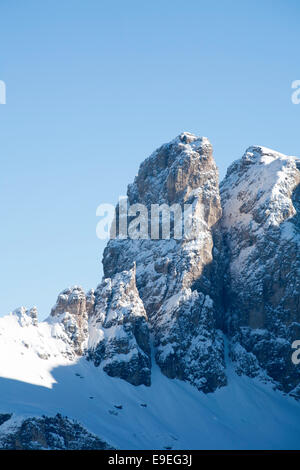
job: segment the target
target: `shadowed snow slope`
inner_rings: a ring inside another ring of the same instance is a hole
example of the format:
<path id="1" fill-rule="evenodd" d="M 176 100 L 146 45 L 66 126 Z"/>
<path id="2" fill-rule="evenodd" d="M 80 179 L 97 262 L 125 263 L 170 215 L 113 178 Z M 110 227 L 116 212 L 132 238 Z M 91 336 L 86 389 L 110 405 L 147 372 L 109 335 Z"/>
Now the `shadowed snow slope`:
<path id="1" fill-rule="evenodd" d="M 60 366 L 51 371 L 54 381 L 51 389 L 45 373 L 45 386 L 38 386 L 16 380 L 0 378 L 1 400 L 0 413 L 14 413 L 13 418 L 18 421 L 22 418 L 45 415 L 54 417 L 57 412 L 79 421 L 87 430 L 96 435 L 113 447 L 121 449 L 145 449 L 171 447 L 175 449 L 191 449 L 195 448 L 212 449 L 300 449 L 300 406 L 295 400 L 272 389 L 270 384 L 265 385 L 254 379 L 236 376 L 228 363 L 228 385 L 210 394 L 204 394 L 192 386 L 176 379 L 172 380 L 164 376 L 155 364 L 153 368 L 152 387 L 134 386 L 120 379 L 110 377 L 83 358 L 68 366 Z M 28 381 L 31 374 L 31 365 L 29 362 L 27 372 Z M 5 429 L 7 433 L 8 422 Z"/>

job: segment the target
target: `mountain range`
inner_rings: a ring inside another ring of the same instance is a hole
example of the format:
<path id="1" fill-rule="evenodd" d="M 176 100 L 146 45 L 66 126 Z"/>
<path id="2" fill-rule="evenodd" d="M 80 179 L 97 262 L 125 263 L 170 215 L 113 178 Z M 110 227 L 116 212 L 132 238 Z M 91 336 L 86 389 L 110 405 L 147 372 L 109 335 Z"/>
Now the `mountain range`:
<path id="1" fill-rule="evenodd" d="M 188 205 L 194 210 L 189 236 L 152 239 L 116 237 L 109 240 L 103 255 L 103 279 L 97 288 L 86 292 L 78 285 L 61 291 L 48 319 L 39 323 L 37 308 L 20 308 L 0 319 L 0 449 L 206 449 L 300 449 L 300 368 L 292 360 L 292 343 L 300 338 L 300 160 L 260 146 L 249 147 L 241 158 L 232 163 L 220 185 L 212 147 L 208 139 L 185 132 L 163 145 L 142 163 L 135 179 L 128 187 L 127 204 L 142 205 L 150 210 L 153 205 Z"/>

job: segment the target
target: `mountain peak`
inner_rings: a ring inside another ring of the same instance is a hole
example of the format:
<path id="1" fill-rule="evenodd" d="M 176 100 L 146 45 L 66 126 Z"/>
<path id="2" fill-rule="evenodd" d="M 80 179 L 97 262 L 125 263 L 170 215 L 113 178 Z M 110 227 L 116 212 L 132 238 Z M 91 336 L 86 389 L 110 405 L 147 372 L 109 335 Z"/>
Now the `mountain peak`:
<path id="1" fill-rule="evenodd" d="M 134 182 L 128 186 L 128 205 L 143 204 L 149 215 L 152 205 L 193 207 L 191 237 L 170 237 L 111 238 L 103 253 L 104 278 L 97 288 L 86 293 L 79 285 L 62 290 L 46 322 L 37 323 L 37 309 L 20 308 L 11 315 L 0 319 L 0 356 L 10 360 L 1 362 L 0 369 L 3 377 L 51 388 L 55 382 L 52 370 L 62 366 L 57 374 L 61 383 L 52 388 L 74 386 L 80 395 L 79 406 L 86 400 L 83 408 L 103 413 L 107 433 L 115 432 L 114 442 L 119 442 L 119 427 L 110 422 L 123 410 L 123 392 L 141 403 L 134 403 L 137 420 L 142 423 L 150 401 L 155 406 L 150 410 L 151 418 L 161 422 L 156 408 L 167 387 L 172 397 L 175 389 L 176 416 L 182 391 L 186 390 L 185 399 L 193 395 L 198 408 L 227 409 L 233 384 L 235 395 L 243 383 L 243 396 L 248 396 L 261 385 L 265 397 L 266 381 L 278 390 L 300 399 L 300 373 L 291 360 L 293 341 L 300 339 L 300 215 L 300 160 L 260 146 L 250 146 L 241 158 L 231 165 L 219 189 L 218 174 L 209 139 L 184 132 L 168 143 L 162 145 L 143 161 Z M 209 406 L 203 407 L 204 393 L 214 392 L 223 388 L 212 399 Z M 118 396 L 118 401 L 104 411 L 103 404 L 111 401 L 111 396 Z M 169 401 L 166 397 L 166 424 L 170 425 Z M 264 400 L 260 398 L 258 412 L 265 408 Z M 153 397 L 154 389 L 158 384 L 159 398 Z M 256 381 L 238 379 L 240 375 L 245 375 Z M 231 424 L 231 417 L 226 417 L 226 430 Z M 14 409 L 5 409 L 4 420 Z M 44 425 L 44 421 L 33 421 L 37 427 Z M 223 437 L 224 433 L 217 422 L 216 427 Z M 140 434 L 141 442 L 149 441 Z M 132 218 L 126 214 L 128 226 Z M 209 415 L 209 423 L 216 418 Z M 196 430 L 200 424 L 197 416 Z M 70 394 L 58 394 L 59 398 Z"/>

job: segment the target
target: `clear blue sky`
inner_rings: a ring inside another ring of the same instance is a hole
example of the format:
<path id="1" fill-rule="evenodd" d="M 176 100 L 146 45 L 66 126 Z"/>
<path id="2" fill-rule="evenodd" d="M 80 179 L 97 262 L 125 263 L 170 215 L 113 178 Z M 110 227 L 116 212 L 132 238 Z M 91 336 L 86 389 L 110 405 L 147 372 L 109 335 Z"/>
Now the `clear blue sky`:
<path id="1" fill-rule="evenodd" d="M 300 107 L 291 103 L 291 82 L 300 78 L 299 46 L 300 42 L 300 2 L 296 0 L 229 1 L 173 0 L 148 1 L 122 0 L 54 0 L 47 2 L 36 0 L 0 0 L 0 78 L 7 84 L 7 105 L 0 105 L 0 180 L 1 214 L 0 251 L 0 314 L 4 314 L 21 305 L 37 305 L 42 319 L 48 314 L 60 290 L 70 285 L 79 284 L 86 288 L 95 287 L 102 277 L 101 259 L 104 243 L 96 238 L 96 207 L 103 202 L 114 203 L 134 177 L 142 160 L 160 145 L 184 131 L 207 136 L 213 144 L 217 163 L 222 177 L 228 165 L 253 144 L 264 145 L 288 154 L 300 155 Z"/>

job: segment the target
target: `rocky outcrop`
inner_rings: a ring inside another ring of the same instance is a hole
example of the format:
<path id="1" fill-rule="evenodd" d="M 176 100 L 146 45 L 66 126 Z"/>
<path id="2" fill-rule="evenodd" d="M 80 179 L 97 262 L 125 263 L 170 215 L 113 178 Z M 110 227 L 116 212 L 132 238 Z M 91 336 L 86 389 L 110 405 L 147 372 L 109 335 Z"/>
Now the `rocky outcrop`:
<path id="1" fill-rule="evenodd" d="M 250 147 L 241 160 L 234 162 L 228 170 L 227 175 L 221 186 L 223 209 L 222 227 L 224 234 L 224 245 L 227 250 L 227 271 L 224 302 L 227 310 L 227 329 L 234 341 L 233 356 L 237 361 L 237 367 L 245 371 L 249 367 L 252 375 L 261 368 L 286 391 L 290 391 L 299 384 L 300 375 L 298 369 L 291 361 L 291 345 L 293 341 L 300 338 L 300 240 L 299 205 L 300 160 L 294 157 L 289 157 L 262 147 Z M 240 345 L 238 354 L 236 344 Z M 245 365 L 240 368 L 241 360 Z"/>
<path id="2" fill-rule="evenodd" d="M 101 365 L 107 374 L 114 377 L 119 377 L 135 385 L 151 385 L 151 356 L 147 316 L 135 284 L 135 266 L 129 271 L 125 271 L 103 281 L 98 287 L 95 293 L 94 311 L 90 318 L 89 333 L 89 350 L 88 357 L 97 366 Z"/>
<path id="3" fill-rule="evenodd" d="M 15 310 L 14 309 L 13 315 L 15 315 L 18 319 L 20 326 L 25 326 L 32 325 L 37 326 L 38 322 L 38 312 L 36 307 L 32 307 L 31 309 L 27 309 L 23 306 L 19 308 Z"/>
<path id="4" fill-rule="evenodd" d="M 10 427 L 8 426 L 4 435 L 1 432 L 1 422 L 0 425 L 0 450 L 94 450 L 106 450 L 111 448 L 108 444 L 89 432 L 77 422 L 58 414 L 53 417 L 46 417 L 48 416 L 28 418 L 19 423 L 14 424 Z"/>
<path id="5" fill-rule="evenodd" d="M 59 294 L 57 301 L 51 312 L 49 321 L 52 323 L 59 323 L 64 327 L 64 331 L 68 337 L 70 345 L 73 346 L 76 355 L 82 355 L 85 351 L 87 346 L 88 328 L 88 313 L 91 310 L 92 292 L 86 297 L 84 290 L 81 287 L 75 286 L 66 289 Z"/>
<path id="6" fill-rule="evenodd" d="M 218 288 L 213 281 L 213 240 L 212 229 L 221 217 L 221 206 L 218 185 L 218 173 L 212 154 L 212 146 L 206 138 L 200 138 L 188 133 L 183 133 L 171 142 L 162 146 L 143 162 L 134 183 L 128 187 L 128 205 L 144 204 L 151 215 L 151 204 L 179 205 L 182 215 L 185 204 L 192 208 L 192 214 L 180 221 L 171 218 L 171 226 L 188 221 L 187 228 L 180 239 L 120 239 L 110 240 L 104 252 L 103 263 L 105 277 L 112 277 L 121 271 L 130 269 L 133 263 L 136 262 L 136 281 L 139 294 L 144 304 L 151 330 L 154 336 L 155 357 L 162 371 L 169 377 L 187 380 L 203 391 L 212 391 L 225 384 L 223 340 L 215 327 L 219 293 Z"/>

